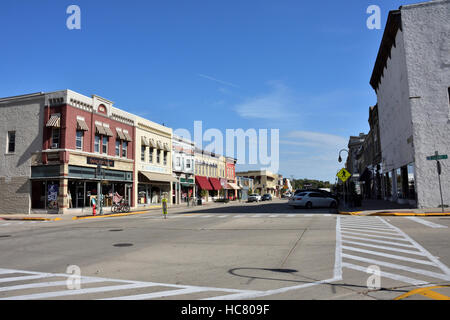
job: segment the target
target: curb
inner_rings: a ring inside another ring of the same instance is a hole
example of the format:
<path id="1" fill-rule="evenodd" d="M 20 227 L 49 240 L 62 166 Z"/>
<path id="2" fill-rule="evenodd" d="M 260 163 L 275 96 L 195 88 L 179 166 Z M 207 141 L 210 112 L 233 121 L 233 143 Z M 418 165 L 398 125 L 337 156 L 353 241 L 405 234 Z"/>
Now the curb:
<path id="1" fill-rule="evenodd" d="M 370 213 L 366 215 L 363 215 L 364 211 L 347 212 L 345 211 L 338 211 L 338 214 L 344 215 L 363 216 L 450 216 L 450 212 L 443 212 L 445 213 L 439 212 L 421 213 L 409 212 L 380 212 Z"/>
<path id="2" fill-rule="evenodd" d="M 139 211 L 124 213 L 116 213 L 99 215 L 92 216 L 94 215 L 81 216 L 77 216 L 72 218 L 72 220 L 76 220 L 89 219 L 98 218 L 117 217 L 133 215 L 142 214 L 146 214 L 151 213 L 151 210 L 146 210 L 148 211 Z"/>
<path id="3" fill-rule="evenodd" d="M 26 217 L 22 218 L 0 218 L 0 220 L 11 221 L 59 221 L 63 218 L 57 217 L 59 218 L 51 218 L 33 217 Z"/>

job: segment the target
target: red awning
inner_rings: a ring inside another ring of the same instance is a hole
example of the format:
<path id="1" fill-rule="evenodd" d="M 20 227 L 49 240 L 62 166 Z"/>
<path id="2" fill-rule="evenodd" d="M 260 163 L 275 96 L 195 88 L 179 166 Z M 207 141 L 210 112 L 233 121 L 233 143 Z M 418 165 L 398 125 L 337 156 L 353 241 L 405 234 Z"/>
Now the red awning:
<path id="1" fill-rule="evenodd" d="M 195 178 L 196 182 L 200 189 L 207 190 L 214 190 L 212 186 L 207 177 L 200 176 L 196 176 Z"/>
<path id="2" fill-rule="evenodd" d="M 209 178 L 209 181 L 214 189 L 215 190 L 217 191 L 222 189 L 222 186 L 219 180 L 220 179 L 214 178 Z"/>

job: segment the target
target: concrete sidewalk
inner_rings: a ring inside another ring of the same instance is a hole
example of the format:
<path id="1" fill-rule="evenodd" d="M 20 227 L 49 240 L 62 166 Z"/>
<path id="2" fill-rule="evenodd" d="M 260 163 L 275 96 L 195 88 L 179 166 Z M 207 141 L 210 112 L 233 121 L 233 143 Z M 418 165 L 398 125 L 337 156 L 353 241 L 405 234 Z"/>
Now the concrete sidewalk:
<path id="1" fill-rule="evenodd" d="M 429 208 L 423 209 L 413 208 L 408 205 L 404 205 L 389 201 L 383 200 L 376 200 L 368 199 L 362 201 L 362 207 L 353 207 L 347 206 L 343 203 L 341 203 L 338 209 L 339 214 L 347 215 L 370 216 L 443 216 L 450 215 L 450 208 L 444 208 L 444 214 L 441 208 Z"/>
<path id="2" fill-rule="evenodd" d="M 81 219 L 123 216 L 141 214 L 150 214 L 148 213 L 162 214 L 162 205 L 158 205 L 150 208 L 134 208 L 128 213 L 120 213 L 104 212 L 102 216 L 97 213 L 94 217 L 92 214 L 80 214 L 80 212 L 71 212 L 63 214 L 46 214 L 42 213 L 20 214 L 0 214 L 0 220 L 39 221 L 65 221 Z M 222 207 L 243 204 L 238 201 L 231 201 L 227 203 L 221 202 L 210 202 L 204 203 L 200 206 L 189 206 L 185 203 L 177 205 L 172 205 L 168 207 L 169 215 L 172 211 L 187 210 L 198 210 L 205 207 L 209 208 L 214 207 Z"/>

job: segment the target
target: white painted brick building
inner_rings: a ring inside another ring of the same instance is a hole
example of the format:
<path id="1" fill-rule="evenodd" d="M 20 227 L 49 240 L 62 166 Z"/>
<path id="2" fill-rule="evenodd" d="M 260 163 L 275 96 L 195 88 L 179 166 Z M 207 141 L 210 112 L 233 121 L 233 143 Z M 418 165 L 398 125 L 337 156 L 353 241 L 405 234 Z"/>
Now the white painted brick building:
<path id="1" fill-rule="evenodd" d="M 404 6 L 390 12 L 370 83 L 376 92 L 379 110 L 380 137 L 381 143 L 384 196 L 394 201 L 414 204 L 421 208 L 435 208 L 441 204 L 436 166 L 436 161 L 427 161 L 425 157 L 433 155 L 437 151 L 441 154 L 450 154 L 450 0 L 439 0 Z M 441 176 L 444 204 L 450 205 L 450 159 L 441 161 L 443 171 Z"/>

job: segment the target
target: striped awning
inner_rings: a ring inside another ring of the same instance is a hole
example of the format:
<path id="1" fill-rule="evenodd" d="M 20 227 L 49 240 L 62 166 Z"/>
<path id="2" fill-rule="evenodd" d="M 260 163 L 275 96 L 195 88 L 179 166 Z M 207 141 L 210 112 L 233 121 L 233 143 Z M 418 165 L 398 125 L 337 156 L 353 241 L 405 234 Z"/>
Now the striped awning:
<path id="1" fill-rule="evenodd" d="M 240 190 L 241 188 L 234 183 L 228 183 L 227 186 L 226 190 L 227 189 L 232 190 L 232 189 L 236 190 Z"/>
<path id="2" fill-rule="evenodd" d="M 46 125 L 46 127 L 55 127 L 60 128 L 60 115 L 52 115 L 48 121 Z"/>
<path id="3" fill-rule="evenodd" d="M 155 139 L 149 139 L 149 143 L 151 147 L 156 148 L 157 146 L 154 140 Z"/>
<path id="4" fill-rule="evenodd" d="M 164 150 L 170 152 L 170 151 L 168 143 L 164 143 L 163 146 Z"/>
<path id="5" fill-rule="evenodd" d="M 158 139 L 157 144 L 157 148 L 161 150 L 163 149 L 162 144 Z"/>
<path id="6" fill-rule="evenodd" d="M 149 146 L 149 143 L 147 138 L 143 136 L 141 136 L 141 144 L 144 146 Z"/>
<path id="7" fill-rule="evenodd" d="M 106 132 L 104 128 L 101 124 L 95 124 L 96 129 L 96 133 L 100 135 L 106 135 Z"/>
<path id="8" fill-rule="evenodd" d="M 116 127 L 117 136 L 118 136 L 120 140 L 126 140 L 126 138 L 122 131 L 117 129 Z"/>
<path id="9" fill-rule="evenodd" d="M 77 119 L 77 130 L 89 131 L 87 130 L 89 130 L 87 125 L 85 121 L 81 119 Z"/>
<path id="10" fill-rule="evenodd" d="M 109 127 L 103 126 L 104 129 L 107 136 L 112 137 L 113 135 L 113 133 Z"/>
<path id="11" fill-rule="evenodd" d="M 129 142 L 133 141 L 132 140 L 132 139 L 128 132 L 123 132 L 124 136 L 125 136 L 125 140 Z"/>

